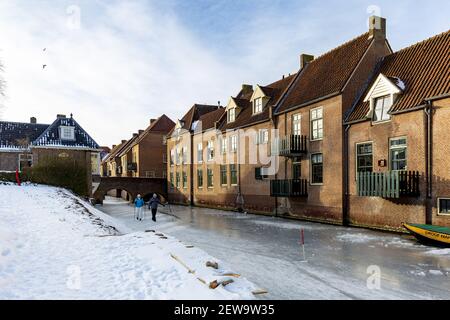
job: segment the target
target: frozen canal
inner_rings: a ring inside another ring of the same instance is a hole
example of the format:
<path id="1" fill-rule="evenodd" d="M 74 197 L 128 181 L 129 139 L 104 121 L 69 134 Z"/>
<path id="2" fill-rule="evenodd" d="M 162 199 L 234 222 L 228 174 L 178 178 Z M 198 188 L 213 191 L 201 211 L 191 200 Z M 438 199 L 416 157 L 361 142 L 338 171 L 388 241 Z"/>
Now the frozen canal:
<path id="1" fill-rule="evenodd" d="M 171 213 L 177 217 L 159 213 L 157 224 L 150 220 L 139 222 L 133 220 L 133 207 L 116 199 L 108 199 L 103 206 L 98 208 L 125 223 L 134 230 L 155 229 L 173 236 L 186 243 L 199 247 L 218 259 L 225 261 L 249 280 L 269 292 L 262 298 L 273 299 L 450 299 L 450 249 L 437 249 L 420 245 L 407 236 L 358 229 L 295 221 L 209 209 L 178 206 L 161 208 L 162 212 Z M 306 261 L 303 261 L 303 255 L 300 244 L 300 229 L 304 229 L 306 244 Z"/>

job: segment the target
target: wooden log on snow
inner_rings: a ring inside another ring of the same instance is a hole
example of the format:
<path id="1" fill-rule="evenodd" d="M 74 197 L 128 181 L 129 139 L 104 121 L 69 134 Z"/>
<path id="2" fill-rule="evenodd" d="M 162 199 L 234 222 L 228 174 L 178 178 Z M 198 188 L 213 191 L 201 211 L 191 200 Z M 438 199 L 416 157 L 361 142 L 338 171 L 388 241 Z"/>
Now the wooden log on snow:
<path id="1" fill-rule="evenodd" d="M 268 291 L 263 289 L 260 289 L 252 291 L 252 294 L 255 295 L 267 294 L 268 292 Z"/>
<path id="2" fill-rule="evenodd" d="M 206 264 L 207 267 L 212 267 L 210 268 L 218 269 L 218 263 L 216 262 L 207 261 Z"/>
<path id="3" fill-rule="evenodd" d="M 185 264 L 181 259 L 176 256 L 172 254 L 170 254 L 171 257 L 178 262 L 188 270 L 188 272 L 194 274 L 195 272 L 196 271 L 192 269 Z"/>

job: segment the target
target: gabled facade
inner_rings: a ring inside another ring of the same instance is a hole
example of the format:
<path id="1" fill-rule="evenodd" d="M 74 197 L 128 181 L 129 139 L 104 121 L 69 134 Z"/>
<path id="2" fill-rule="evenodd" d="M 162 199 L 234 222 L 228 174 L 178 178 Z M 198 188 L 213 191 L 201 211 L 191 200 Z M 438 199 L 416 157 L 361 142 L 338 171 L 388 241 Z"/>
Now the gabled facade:
<path id="1" fill-rule="evenodd" d="M 450 165 L 448 159 L 448 141 L 450 117 L 450 31 L 441 34 L 387 56 L 378 65 L 363 93 L 350 111 L 346 120 L 348 127 L 348 200 L 349 204 L 348 219 L 350 224 L 383 228 L 400 229 L 403 222 L 450 225 Z"/>
<path id="2" fill-rule="evenodd" d="M 0 171 L 7 172 L 22 171 L 39 163 L 39 161 L 48 157 L 55 157 L 68 159 L 72 159 L 87 168 L 88 175 L 89 191 L 92 186 L 92 175 L 100 175 L 100 153 L 102 150 L 92 137 L 79 125 L 71 115 L 69 118 L 64 115 L 58 115 L 56 120 L 51 124 L 38 124 L 35 117 L 30 119 L 30 123 L 0 122 Z"/>
<path id="3" fill-rule="evenodd" d="M 384 19 L 377 17 L 370 17 L 370 31 L 312 60 L 306 62 L 302 61 L 302 67 L 286 94 L 279 103 L 275 112 L 276 124 L 280 137 L 275 148 L 279 153 L 280 169 L 272 184 L 271 196 L 277 199 L 277 213 L 300 218 L 335 223 L 343 223 L 345 208 L 343 193 L 345 171 L 344 136 L 343 122 L 347 111 L 355 100 L 380 59 L 392 52 L 386 38 L 386 24 Z"/>

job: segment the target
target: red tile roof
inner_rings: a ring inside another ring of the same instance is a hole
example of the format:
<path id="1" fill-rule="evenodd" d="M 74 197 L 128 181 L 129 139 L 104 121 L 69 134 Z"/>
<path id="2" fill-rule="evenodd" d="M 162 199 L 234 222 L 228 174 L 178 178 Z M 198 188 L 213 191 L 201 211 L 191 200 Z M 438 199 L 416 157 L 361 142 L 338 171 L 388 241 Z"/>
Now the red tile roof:
<path id="1" fill-rule="evenodd" d="M 368 85 L 364 93 L 354 107 L 347 118 L 347 122 L 351 122 L 365 120 L 369 110 L 369 102 L 362 101 L 380 73 L 391 79 L 403 82 L 405 87 L 403 91 L 398 97 L 391 109 L 390 113 L 396 113 L 410 110 L 423 104 L 426 99 L 450 93 L 450 30 L 445 32 L 394 53 L 384 58 Z"/>
<path id="2" fill-rule="evenodd" d="M 335 93 L 340 93 L 354 70 L 374 39 L 369 39 L 369 32 L 358 37 L 328 52 L 312 61 L 303 68 L 289 90 L 288 93 L 277 109 L 277 113 L 281 113 L 293 108 L 298 107 Z"/>
<path id="3" fill-rule="evenodd" d="M 205 114 L 203 115 L 199 118 L 199 122 L 201 122 L 201 130 L 204 131 L 214 128 L 217 121 L 221 119 L 225 112 L 225 108 L 221 107 L 216 110 Z"/>
<path id="4" fill-rule="evenodd" d="M 270 99 L 266 106 L 264 107 L 263 112 L 255 115 L 253 115 L 252 104 L 250 100 L 253 93 L 253 91 L 244 94 L 240 93 L 234 100 L 241 109 L 240 113 L 237 115 L 236 120 L 232 123 L 227 123 L 226 116 L 222 120 L 222 124 L 220 127 L 221 130 L 230 130 L 247 126 L 264 121 L 268 121 L 270 118 L 270 106 L 274 106 L 292 82 L 296 76 L 296 74 L 284 78 L 265 86 L 260 86 L 263 91 Z"/>

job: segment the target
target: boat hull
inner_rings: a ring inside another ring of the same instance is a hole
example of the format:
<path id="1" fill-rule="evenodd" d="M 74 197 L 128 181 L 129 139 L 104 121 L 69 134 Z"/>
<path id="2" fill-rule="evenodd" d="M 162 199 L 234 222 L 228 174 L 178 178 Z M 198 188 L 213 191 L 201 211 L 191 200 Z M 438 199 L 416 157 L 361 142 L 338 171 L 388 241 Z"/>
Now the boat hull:
<path id="1" fill-rule="evenodd" d="M 421 242 L 427 244 L 442 247 L 450 247 L 450 234 L 446 233 L 447 232 L 442 232 L 431 230 L 429 226 L 425 225 L 417 225 L 413 224 L 403 223 L 404 227 Z"/>

